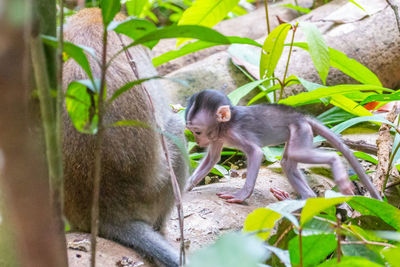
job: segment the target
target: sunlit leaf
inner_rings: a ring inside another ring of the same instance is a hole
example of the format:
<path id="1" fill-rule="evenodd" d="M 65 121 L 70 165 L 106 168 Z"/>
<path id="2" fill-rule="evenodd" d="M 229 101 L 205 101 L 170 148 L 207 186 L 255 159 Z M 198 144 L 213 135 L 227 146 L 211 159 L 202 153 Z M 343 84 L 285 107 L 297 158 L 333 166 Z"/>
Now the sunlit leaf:
<path id="1" fill-rule="evenodd" d="M 228 13 L 230 11 L 238 4 L 239 0 L 196 0 L 191 7 L 184 11 L 177 25 L 199 25 L 211 28 L 224 18 Z M 187 40 L 178 40 L 178 46 L 187 41 Z"/>
<path id="2" fill-rule="evenodd" d="M 259 80 L 248 83 L 236 89 L 230 93 L 229 92 L 228 97 L 231 101 L 233 105 L 237 105 L 241 99 L 249 93 L 255 88 L 262 83 L 270 79 L 262 79 L 264 80 Z"/>
<path id="3" fill-rule="evenodd" d="M 271 77 L 280 58 L 283 50 L 284 42 L 286 38 L 288 32 L 291 28 L 290 24 L 285 23 L 280 25 L 271 32 L 267 37 L 262 47 L 261 53 L 260 68 L 260 78 L 263 79 Z"/>
<path id="4" fill-rule="evenodd" d="M 319 265 L 317 267 L 368 267 L 382 267 L 382 265 L 372 262 L 364 258 L 360 257 L 357 257 L 348 256 L 344 257 L 341 257 L 341 261 L 339 262 L 338 263 L 337 258 L 330 259 Z"/>
<path id="5" fill-rule="evenodd" d="M 221 237 L 212 245 L 197 251 L 190 257 L 187 266 L 190 267 L 218 266 L 219 267 L 259 267 L 265 260 L 267 251 L 262 242 L 258 239 L 254 237 L 245 235 L 238 233 L 230 233 Z"/>
<path id="6" fill-rule="evenodd" d="M 247 216 L 243 226 L 243 232 L 260 232 L 256 235 L 265 241 L 270 235 L 270 231 L 274 228 L 276 221 L 283 217 L 278 213 L 269 209 L 264 208 L 260 208 L 255 210 Z"/>
<path id="7" fill-rule="evenodd" d="M 330 63 L 329 51 L 327 46 L 324 40 L 322 35 L 318 29 L 314 24 L 307 22 L 301 22 L 300 27 L 305 34 L 310 49 L 308 50 L 315 67 L 316 68 L 324 85 L 326 83 L 326 79 L 329 71 Z"/>
<path id="8" fill-rule="evenodd" d="M 75 81 L 69 84 L 66 94 L 66 108 L 70 118 L 75 128 L 82 133 L 86 133 L 93 134 L 97 133 L 98 125 L 98 113 L 96 105 L 98 97 L 98 93 L 93 92 L 93 88 L 96 86 L 91 86 L 91 90 L 87 85 L 92 82 L 88 80 L 84 80 L 82 81 Z"/>
<path id="9" fill-rule="evenodd" d="M 336 239 L 334 234 L 323 234 L 319 235 L 302 236 L 302 250 L 303 266 L 314 266 L 322 261 L 326 259 L 326 257 L 334 251 L 337 245 Z M 289 245 L 289 249 L 290 259 L 293 266 L 299 266 L 300 262 L 299 235 L 290 240 Z"/>
<path id="10" fill-rule="evenodd" d="M 127 83 L 114 92 L 112 96 L 108 101 L 110 103 L 116 99 L 122 94 L 131 89 L 135 86 L 147 81 L 154 79 L 158 79 L 162 77 L 159 76 L 155 76 L 147 78 L 137 80 L 130 82 Z"/>
<path id="11" fill-rule="evenodd" d="M 148 1 L 149 0 L 128 0 L 130 1 L 126 1 L 125 4 L 127 11 L 128 15 L 131 16 L 139 17 L 142 13 L 145 6 Z"/>
<path id="12" fill-rule="evenodd" d="M 382 250 L 381 252 L 384 257 L 389 264 L 389 266 L 393 266 L 391 267 L 398 266 L 400 263 L 400 249 L 399 247 L 395 247 L 393 248 L 387 248 Z"/>
<path id="13" fill-rule="evenodd" d="M 100 4 L 102 12 L 103 22 L 106 28 L 110 22 L 114 19 L 115 15 L 119 12 L 121 7 L 120 0 L 101 0 Z"/>
<path id="14" fill-rule="evenodd" d="M 297 11 L 307 14 L 310 12 L 311 12 L 311 10 L 307 8 L 302 7 L 297 5 L 294 5 L 290 3 L 288 4 L 283 4 L 279 6 L 290 8 Z"/>

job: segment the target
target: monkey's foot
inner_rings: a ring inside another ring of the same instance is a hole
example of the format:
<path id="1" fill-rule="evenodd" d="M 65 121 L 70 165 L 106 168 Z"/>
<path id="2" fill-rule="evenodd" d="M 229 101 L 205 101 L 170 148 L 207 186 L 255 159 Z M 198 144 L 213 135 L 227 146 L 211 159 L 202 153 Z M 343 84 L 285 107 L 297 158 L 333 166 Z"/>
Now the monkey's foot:
<path id="1" fill-rule="evenodd" d="M 237 191 L 237 192 L 232 194 L 230 193 L 217 193 L 217 197 L 218 196 L 223 199 L 227 199 L 225 200 L 229 203 L 243 203 L 243 201 L 247 199 L 251 194 L 251 191 L 250 193 L 242 189 L 242 190 Z"/>
<path id="2" fill-rule="evenodd" d="M 270 192 L 272 193 L 274 197 L 278 199 L 280 201 L 291 199 L 289 193 L 288 193 L 285 191 L 275 188 L 270 188 Z"/>
<path id="3" fill-rule="evenodd" d="M 347 178 L 346 180 L 342 180 L 339 182 L 337 182 L 339 189 L 339 190 L 342 194 L 349 195 L 354 195 L 354 186 Z"/>

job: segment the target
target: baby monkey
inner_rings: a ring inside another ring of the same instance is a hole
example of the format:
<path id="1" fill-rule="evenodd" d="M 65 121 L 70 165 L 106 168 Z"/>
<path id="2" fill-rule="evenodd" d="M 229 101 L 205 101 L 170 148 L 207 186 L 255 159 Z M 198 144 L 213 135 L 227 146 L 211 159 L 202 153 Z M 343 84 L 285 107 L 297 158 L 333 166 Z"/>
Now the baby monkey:
<path id="1" fill-rule="evenodd" d="M 297 167 L 298 163 L 329 164 L 332 169 L 333 175 L 341 193 L 348 195 L 353 195 L 353 186 L 348 177 L 347 170 L 336 153 L 326 152 L 313 148 L 313 140 L 314 134 L 321 135 L 340 151 L 349 162 L 360 179 L 374 198 L 381 200 L 380 195 L 369 179 L 361 165 L 343 141 L 329 129 L 314 119 L 303 114 L 288 106 L 279 104 L 265 104 L 249 106 L 233 106 L 227 96 L 220 92 L 213 90 L 205 90 L 191 96 L 185 113 L 186 126 L 193 134 L 198 145 L 202 147 L 209 147 L 207 155 L 189 179 L 188 191 L 194 188 L 210 171 L 220 159 L 221 150 L 225 144 L 239 149 L 245 153 L 248 160 L 247 179 L 242 189 L 234 193 L 217 193 L 218 196 L 232 203 L 241 203 L 252 195 L 263 156 L 262 146 L 275 145 L 286 143 L 281 163 L 283 169 L 290 183 L 303 199 L 316 196 Z"/>

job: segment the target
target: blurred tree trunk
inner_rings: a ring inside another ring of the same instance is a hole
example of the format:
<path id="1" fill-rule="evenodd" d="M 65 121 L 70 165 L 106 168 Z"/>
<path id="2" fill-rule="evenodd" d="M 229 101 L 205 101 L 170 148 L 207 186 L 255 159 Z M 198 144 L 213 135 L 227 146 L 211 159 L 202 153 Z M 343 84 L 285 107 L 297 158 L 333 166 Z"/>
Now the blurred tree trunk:
<path id="1" fill-rule="evenodd" d="M 3 8 L 0 12 L 0 41 L 1 45 L 0 54 L 0 177 L 0 185 L 5 203 L 2 217 L 7 217 L 14 231 L 16 255 L 18 264 L 22 266 L 67 266 L 65 243 L 63 236 L 59 232 L 49 199 L 49 189 L 43 151 L 39 149 L 39 137 L 32 132 L 31 118 L 28 107 L 27 96 L 29 91 L 23 79 L 24 61 L 24 39 L 23 20 L 24 0 L 0 0 Z M 16 266 L 11 261 L 3 266 Z"/>

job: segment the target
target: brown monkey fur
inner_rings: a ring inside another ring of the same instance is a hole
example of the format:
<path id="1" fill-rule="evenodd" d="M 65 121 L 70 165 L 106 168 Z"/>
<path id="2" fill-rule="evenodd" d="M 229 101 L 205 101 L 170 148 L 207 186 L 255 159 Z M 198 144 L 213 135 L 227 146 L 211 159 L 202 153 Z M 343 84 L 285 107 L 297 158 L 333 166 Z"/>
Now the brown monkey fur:
<path id="1" fill-rule="evenodd" d="M 113 127 L 105 130 L 102 152 L 102 159 L 100 199 L 100 235 L 131 247 L 165 266 L 178 266 L 178 252 L 172 249 L 158 232 L 162 230 L 165 221 L 174 204 L 174 197 L 167 165 L 161 145 L 159 134 L 150 129 L 135 127 Z M 64 141 L 63 145 L 65 182 L 65 214 L 73 229 L 87 232 L 90 231 L 95 136 L 78 132 L 74 127 L 65 110 L 64 112 Z M 168 132 L 184 140 L 183 131 L 183 123 L 170 109 L 163 91 L 157 80 L 151 80 L 145 84 L 151 96 L 155 109 L 155 114 L 151 111 L 151 107 L 142 87 L 137 86 L 125 93 L 111 104 L 104 117 L 105 125 L 122 120 L 139 120 L 155 127 L 154 116 L 158 116 L 158 120 Z M 70 17 L 65 30 L 65 40 L 93 48 L 98 58 L 101 58 L 103 31 L 101 11 L 98 7 L 82 10 Z M 106 74 L 107 95 L 111 96 L 117 89 L 126 83 L 137 79 L 133 73 L 125 54 L 121 53 L 112 64 Z M 136 46 L 129 50 L 135 61 L 140 78 L 150 77 L 157 74 L 153 66 L 147 48 Z M 166 138 L 177 178 L 182 190 L 188 172 L 187 167 L 176 146 Z M 70 82 L 88 78 L 83 69 L 71 58 L 64 65 L 63 85 L 65 90 Z M 115 32 L 109 31 L 107 57 L 109 58 L 122 48 L 121 42 Z M 94 77 L 100 79 L 100 66 L 88 55 Z M 133 42 L 128 37 L 121 36 L 125 45 Z M 119 14 L 115 20 L 124 20 L 123 16 Z"/>

